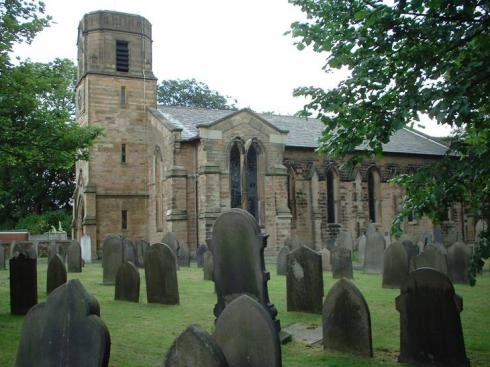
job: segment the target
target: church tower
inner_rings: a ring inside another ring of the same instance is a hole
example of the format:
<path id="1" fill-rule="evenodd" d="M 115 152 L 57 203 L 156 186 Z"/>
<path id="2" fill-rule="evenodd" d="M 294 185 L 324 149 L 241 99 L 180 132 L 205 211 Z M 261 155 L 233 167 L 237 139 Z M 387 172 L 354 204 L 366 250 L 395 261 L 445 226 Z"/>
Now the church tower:
<path id="1" fill-rule="evenodd" d="M 78 82 L 76 91 L 77 113 L 77 122 L 83 126 L 97 126 L 104 129 L 104 134 L 91 149 L 89 161 L 78 161 L 76 167 L 77 186 L 74 195 L 74 209 L 73 234 L 75 239 L 80 240 L 83 235 L 90 236 L 93 257 L 99 256 L 103 238 L 110 233 L 122 234 L 130 239 L 147 238 L 146 227 L 148 200 L 147 153 L 148 131 L 147 109 L 156 107 L 156 80 L 152 71 L 152 45 L 151 24 L 141 16 L 110 11 L 96 11 L 85 15 L 79 24 L 78 37 Z"/>

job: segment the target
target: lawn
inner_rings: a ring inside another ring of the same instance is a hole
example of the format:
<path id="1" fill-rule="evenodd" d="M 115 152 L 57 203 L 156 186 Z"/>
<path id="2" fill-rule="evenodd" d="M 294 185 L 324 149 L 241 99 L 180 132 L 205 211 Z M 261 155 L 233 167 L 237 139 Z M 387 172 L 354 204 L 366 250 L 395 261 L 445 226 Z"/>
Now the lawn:
<path id="1" fill-rule="evenodd" d="M 110 366 L 118 367 L 131 366 L 160 366 L 165 354 L 172 342 L 189 324 L 197 323 L 212 333 L 214 317 L 212 312 L 216 299 L 212 282 L 202 280 L 203 272 L 194 265 L 190 268 L 181 268 L 178 273 L 180 296 L 180 306 L 170 306 L 146 303 L 146 293 L 144 278 L 144 271 L 140 269 L 142 284 L 139 304 L 114 301 L 114 287 L 101 285 L 102 271 L 100 263 L 86 265 L 80 274 L 68 273 L 68 279 L 79 278 L 86 289 L 99 300 L 101 311 L 101 317 L 108 327 L 111 335 L 111 349 Z M 328 353 L 319 348 L 308 348 L 301 344 L 293 342 L 282 347 L 283 367 L 313 366 L 401 366 L 396 361 L 399 348 L 399 316 L 394 305 L 394 300 L 400 290 L 382 289 L 380 276 L 354 272 L 355 282 L 367 300 L 371 313 L 374 355 L 373 359 L 352 357 L 338 353 Z M 464 300 L 462 319 L 467 353 L 473 366 L 490 366 L 490 283 L 489 272 L 479 277 L 475 287 L 456 285 L 456 291 Z M 0 272 L 0 366 L 14 366 L 19 337 L 24 317 L 10 315 L 8 270 Z M 321 324 L 320 315 L 292 312 L 286 312 L 286 290 L 285 277 L 275 275 L 275 265 L 269 262 L 267 266 L 272 275 L 269 284 L 270 298 L 280 312 L 278 316 L 283 326 L 297 322 Z M 41 259 L 38 265 L 38 282 L 39 302 L 45 301 L 46 279 L 46 259 Z M 325 295 L 334 282 L 330 273 L 324 273 Z"/>

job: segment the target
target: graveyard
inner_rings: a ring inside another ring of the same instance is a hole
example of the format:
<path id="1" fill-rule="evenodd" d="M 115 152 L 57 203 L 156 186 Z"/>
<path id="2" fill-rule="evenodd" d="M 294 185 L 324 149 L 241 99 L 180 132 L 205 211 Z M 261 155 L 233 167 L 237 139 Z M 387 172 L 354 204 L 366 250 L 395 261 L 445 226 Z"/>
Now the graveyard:
<path id="1" fill-rule="evenodd" d="M 213 282 L 204 280 L 202 269 L 193 260 L 190 267 L 181 266 L 177 272 L 180 300 L 178 305 L 151 304 L 147 303 L 144 269 L 138 269 L 141 279 L 139 303 L 114 300 L 115 285 L 103 285 L 103 274 L 100 261 L 85 265 L 81 273 L 68 273 L 68 280 L 79 279 L 89 294 L 95 296 L 100 305 L 100 315 L 110 332 L 111 341 L 110 366 L 118 367 L 131 366 L 161 366 L 167 352 L 175 339 L 191 324 L 198 324 L 210 334 L 214 331 L 214 319 L 213 308 L 217 300 Z M 350 354 L 324 350 L 321 345 L 310 347 L 298 341 L 292 341 L 282 346 L 282 365 L 286 367 L 307 366 L 402 366 L 397 361 L 400 349 L 400 318 L 395 306 L 395 298 L 401 294 L 399 289 L 382 288 L 382 277 L 378 274 L 367 274 L 354 269 L 353 280 L 366 299 L 371 315 L 373 358 L 354 356 Z M 486 272 L 477 278 L 476 287 L 455 284 L 456 293 L 463 298 L 463 309 L 461 316 L 466 352 L 472 366 L 490 366 L 490 308 L 488 304 L 490 292 L 490 275 Z M 10 315 L 9 272 L 2 269 L 0 273 L 0 366 L 13 366 L 18 349 L 21 330 L 25 317 Z M 265 260 L 266 269 L 272 275 L 268 285 L 270 299 L 278 311 L 277 317 L 283 328 L 296 323 L 321 326 L 321 314 L 287 311 L 286 276 L 276 275 L 276 259 L 268 256 Z M 39 258 L 37 270 L 38 284 L 38 303 L 45 302 L 47 281 L 47 258 Z M 331 272 L 322 272 L 325 296 L 335 283 Z"/>

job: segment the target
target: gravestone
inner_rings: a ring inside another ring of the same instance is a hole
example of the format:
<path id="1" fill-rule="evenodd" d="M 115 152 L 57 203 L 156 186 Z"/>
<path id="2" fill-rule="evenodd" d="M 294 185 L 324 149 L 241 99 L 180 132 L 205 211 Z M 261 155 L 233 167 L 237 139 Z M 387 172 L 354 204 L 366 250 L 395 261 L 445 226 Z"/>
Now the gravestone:
<path id="1" fill-rule="evenodd" d="M 73 241 L 70 245 L 67 250 L 67 264 L 68 272 L 78 273 L 82 272 L 82 268 L 81 247 L 77 241 Z"/>
<path id="2" fill-rule="evenodd" d="M 97 300 L 86 292 L 79 280 L 75 279 L 59 287 L 50 294 L 46 301 L 32 308 L 26 316 L 22 329 L 15 367 L 50 367 L 55 366 L 88 367 L 98 366 L 105 367 L 109 365 L 110 345 L 110 336 L 107 328 L 100 318 L 100 308 Z"/>
<path id="3" fill-rule="evenodd" d="M 367 303 L 362 294 L 352 281 L 342 278 L 335 283 L 327 294 L 323 307 L 322 315 L 323 333 L 323 343 L 324 349 L 339 351 L 367 357 L 373 357 L 370 311 Z"/>
<path id="4" fill-rule="evenodd" d="M 448 272 L 447 259 L 445 255 L 443 255 L 437 247 L 433 245 L 427 245 L 422 253 L 417 256 L 413 258 L 413 268 L 414 270 L 422 268 L 431 268 L 436 270 L 446 275 Z"/>
<path id="5" fill-rule="evenodd" d="M 60 254 L 58 241 L 49 241 L 47 249 L 48 249 L 48 262 L 55 256 Z M 64 260 L 63 257 L 62 260 Z"/>
<path id="6" fill-rule="evenodd" d="M 166 356 L 162 367 L 192 367 L 196 366 L 205 367 L 228 367 L 228 364 L 223 353 L 218 345 L 210 335 L 198 325 L 191 325 L 175 339 Z"/>
<path id="7" fill-rule="evenodd" d="M 47 286 L 46 291 L 48 295 L 55 289 L 67 282 L 67 273 L 66 268 L 60 255 L 55 254 L 48 263 L 47 274 Z"/>
<path id="8" fill-rule="evenodd" d="M 411 240 L 406 239 L 401 241 L 401 243 L 404 248 L 407 255 L 408 265 L 412 264 L 413 258 L 418 255 L 420 251 L 419 246 L 415 245 Z"/>
<path id="9" fill-rule="evenodd" d="M 336 242 L 335 247 L 342 247 L 352 251 L 354 246 L 353 241 L 353 239 L 350 231 L 346 230 L 341 230 L 338 235 L 336 239 Z"/>
<path id="10" fill-rule="evenodd" d="M 6 260 L 5 262 L 6 255 L 5 257 L 6 250 L 2 243 L 0 243 L 0 270 L 5 270 L 6 268 Z"/>
<path id="11" fill-rule="evenodd" d="M 331 255 L 330 251 L 326 248 L 322 248 L 324 249 L 320 250 L 320 254 L 322 259 L 322 270 L 325 271 L 331 271 Z"/>
<path id="12" fill-rule="evenodd" d="M 175 233 L 171 232 L 167 232 L 169 233 L 166 233 L 162 240 L 162 243 L 166 244 L 173 252 L 176 258 L 178 258 L 180 247 L 180 245 Z"/>
<path id="13" fill-rule="evenodd" d="M 321 314 L 322 306 L 322 299 L 324 294 L 323 289 L 323 275 L 321 261 L 321 255 L 315 251 L 305 246 L 302 246 L 287 255 L 287 273 L 286 277 L 287 293 L 287 311 L 295 311 L 317 313 Z"/>
<path id="14" fill-rule="evenodd" d="M 25 315 L 29 309 L 37 303 L 38 294 L 37 293 L 37 261 L 36 257 L 30 257 L 27 255 L 33 255 L 31 251 L 23 252 L 16 251 L 14 256 L 9 261 L 10 289 L 10 298 L 11 314 L 16 315 Z"/>
<path id="15" fill-rule="evenodd" d="M 144 261 L 145 255 L 148 250 L 150 245 L 147 241 L 143 240 L 136 240 L 134 242 L 136 253 L 136 261 L 135 265 L 140 268 L 144 268 Z"/>
<path id="16" fill-rule="evenodd" d="M 293 251 L 298 248 L 302 246 L 303 245 L 307 245 L 301 239 L 295 236 L 293 237 L 288 237 L 285 241 L 284 246 L 289 248 L 290 251 Z"/>
<path id="17" fill-rule="evenodd" d="M 371 234 L 373 234 L 377 232 L 376 224 L 374 223 L 369 223 L 367 227 L 365 235 L 366 235 L 366 237 Z"/>
<path id="18" fill-rule="evenodd" d="M 434 233 L 434 242 L 437 243 L 444 243 L 444 237 L 442 229 L 439 224 L 438 226 L 435 226 L 433 231 Z"/>
<path id="19" fill-rule="evenodd" d="M 333 278 L 336 279 L 343 277 L 351 279 L 353 278 L 353 271 L 352 262 L 351 251 L 347 249 L 342 247 L 338 247 L 331 251 L 331 265 Z"/>
<path id="20" fill-rule="evenodd" d="M 290 252 L 290 251 L 289 247 L 285 246 L 283 246 L 279 251 L 277 257 L 277 275 L 286 275 L 287 271 L 287 256 Z"/>
<path id="21" fill-rule="evenodd" d="M 417 365 L 458 366 L 470 366 L 469 361 L 466 356 L 460 316 L 462 309 L 462 298 L 456 295 L 452 283 L 445 275 L 433 269 L 423 268 L 410 273 L 409 277 L 404 283 L 401 289 L 401 293 L 396 299 L 396 307 L 400 314 L 400 349 L 399 362 Z"/>
<path id="22" fill-rule="evenodd" d="M 129 261 L 133 263 L 134 264 L 136 264 L 137 260 L 136 249 L 134 243 L 130 240 L 126 238 L 123 238 L 123 240 L 124 256 L 123 261 Z"/>
<path id="23" fill-rule="evenodd" d="M 82 258 L 85 263 L 91 263 L 92 261 L 91 240 L 90 236 L 86 234 L 82 236 L 80 241 L 81 245 L 81 254 Z"/>
<path id="24" fill-rule="evenodd" d="M 383 260 L 383 256 L 385 248 L 385 240 L 383 236 L 377 231 L 373 232 L 368 227 L 368 233 L 366 237 L 366 243 L 364 259 L 364 272 L 378 274 L 382 273 Z"/>
<path id="25" fill-rule="evenodd" d="M 204 280 L 208 280 L 213 281 L 214 264 L 213 257 L 212 253 L 210 251 L 206 251 L 203 256 L 203 276 Z"/>
<path id="26" fill-rule="evenodd" d="M 449 277 L 453 283 L 468 284 L 469 279 L 468 276 L 468 269 L 470 260 L 471 252 L 468 246 L 461 242 L 455 242 L 448 250 L 448 265 Z"/>
<path id="27" fill-rule="evenodd" d="M 103 240 L 102 256 L 103 278 L 103 284 L 110 285 L 115 284 L 115 279 L 117 271 L 120 265 L 124 264 L 124 259 L 125 253 L 123 245 L 123 237 L 119 235 L 109 235 Z"/>
<path id="28" fill-rule="evenodd" d="M 384 257 L 383 271 L 382 288 L 400 288 L 404 281 L 407 279 L 409 271 L 409 263 L 407 253 L 404 246 L 398 242 L 394 242 L 385 250 Z"/>
<path id="29" fill-rule="evenodd" d="M 204 257 L 203 259 L 204 254 L 208 251 L 208 249 L 207 245 L 204 244 L 200 244 L 197 249 L 196 252 L 196 258 L 197 266 L 199 267 L 203 267 L 203 263 Z"/>
<path id="30" fill-rule="evenodd" d="M 27 241 L 14 241 L 11 245 L 10 253 L 10 257 L 13 258 L 17 257 L 20 254 L 24 254 L 24 256 L 28 258 L 35 259 L 37 258 L 37 254 L 36 249 L 33 242 Z"/>
<path id="31" fill-rule="evenodd" d="M 364 234 L 360 236 L 358 240 L 358 259 L 361 266 L 364 266 L 364 260 L 366 244 L 366 234 L 365 236 Z"/>
<path id="32" fill-rule="evenodd" d="M 130 261 L 126 261 L 125 263 L 120 266 L 118 270 L 116 275 L 115 290 L 115 300 L 127 301 L 134 302 L 139 302 L 140 286 L 140 275 L 138 270 L 134 264 Z"/>
<path id="33" fill-rule="evenodd" d="M 264 367 L 278 367 L 282 366 L 280 344 L 278 334 L 269 312 L 263 305 L 248 295 L 241 295 L 233 301 L 229 303 L 217 319 L 215 331 L 213 337 L 223 352 L 230 367 L 231 366 Z"/>
<path id="34" fill-rule="evenodd" d="M 160 243 L 155 243 L 150 246 L 145 258 L 145 273 L 148 303 L 175 304 L 179 304 L 179 295 L 177 277 L 176 260 L 175 255 L 168 245 Z"/>
<path id="35" fill-rule="evenodd" d="M 244 293 L 251 295 L 267 308 L 274 321 L 278 311 L 271 303 L 269 299 L 267 283 L 271 275 L 265 271 L 264 256 L 264 249 L 267 244 L 267 235 L 262 232 L 255 218 L 245 210 L 234 208 L 219 215 L 214 225 L 210 249 L 213 255 L 214 265 L 213 277 L 217 296 L 217 302 L 214 308 L 214 314 L 217 318 L 225 308 L 227 304 L 239 295 Z M 275 322 L 278 333 L 280 330 L 280 325 L 278 319 Z"/>
<path id="36" fill-rule="evenodd" d="M 180 247 L 178 261 L 180 266 L 186 267 L 190 267 L 190 249 L 188 244 L 186 243 L 184 243 L 180 245 Z"/>
<path id="37" fill-rule="evenodd" d="M 451 227 L 447 230 L 447 234 L 444 238 L 444 242 L 441 244 L 448 246 L 452 244 L 457 241 L 459 241 L 461 237 L 459 231 L 455 228 L 457 227 Z"/>

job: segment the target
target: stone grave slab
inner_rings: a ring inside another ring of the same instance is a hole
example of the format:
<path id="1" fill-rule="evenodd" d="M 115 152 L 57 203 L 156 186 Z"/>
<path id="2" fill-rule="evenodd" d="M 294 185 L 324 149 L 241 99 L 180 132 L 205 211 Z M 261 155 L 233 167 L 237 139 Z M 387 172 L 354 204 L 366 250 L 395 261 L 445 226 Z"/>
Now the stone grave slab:
<path id="1" fill-rule="evenodd" d="M 91 240 L 90 236 L 85 234 L 81 238 L 80 242 L 81 246 L 81 254 L 82 258 L 85 263 L 91 263 L 92 261 L 92 257 Z"/>
<path id="2" fill-rule="evenodd" d="M 109 235 L 105 237 L 103 242 L 102 255 L 103 279 L 103 284 L 110 285 L 114 285 L 117 271 L 124 262 L 125 253 L 123 245 L 123 237 L 119 235 Z"/>
<path id="3" fill-rule="evenodd" d="M 162 239 L 162 243 L 166 244 L 173 252 L 176 258 L 178 258 L 180 247 L 180 245 L 175 233 L 171 232 L 167 232 Z"/>
<path id="4" fill-rule="evenodd" d="M 203 257 L 204 255 L 208 250 L 208 248 L 206 244 L 200 244 L 196 250 L 196 258 L 197 266 L 202 268 L 204 259 Z"/>
<path id="5" fill-rule="evenodd" d="M 196 366 L 205 367 L 228 367 L 228 364 L 223 353 L 218 345 L 210 335 L 198 325 L 191 325 L 176 338 L 169 350 L 164 360 L 163 367 L 192 367 Z"/>
<path id="6" fill-rule="evenodd" d="M 20 254 L 24 254 L 26 258 L 36 259 L 37 257 L 37 253 L 36 248 L 33 242 L 27 241 L 13 241 L 11 245 L 10 254 L 11 258 L 15 258 L 16 257 Z"/>
<path id="7" fill-rule="evenodd" d="M 28 256 L 34 254 L 30 251 L 24 252 L 15 251 L 15 256 L 9 260 L 10 290 L 10 298 L 11 314 L 16 315 L 25 315 L 31 307 L 37 304 L 38 295 L 37 290 L 37 261 L 36 257 L 32 258 Z"/>
<path id="8" fill-rule="evenodd" d="M 136 264 L 137 260 L 136 250 L 135 245 L 132 241 L 128 239 L 123 237 L 123 241 L 124 255 L 123 261 L 129 261 L 133 263 L 134 264 Z"/>
<path id="9" fill-rule="evenodd" d="M 366 301 L 362 294 L 352 281 L 342 278 L 333 285 L 326 297 L 324 302 L 322 315 L 323 333 L 323 348 L 368 357 L 373 357 L 370 311 Z"/>
<path id="10" fill-rule="evenodd" d="M 66 283 L 67 279 L 67 273 L 65 265 L 60 255 L 56 254 L 51 259 L 48 263 L 47 274 L 47 289 L 46 291 L 48 295 L 55 289 L 62 285 L 62 284 Z"/>
<path id="11" fill-rule="evenodd" d="M 368 233 L 366 237 L 366 243 L 364 259 L 364 272 L 368 273 L 377 274 L 382 274 L 383 256 L 385 248 L 385 240 L 383 236 L 377 231 L 373 232 L 368 230 Z"/>
<path id="12" fill-rule="evenodd" d="M 206 251 L 203 256 L 203 279 L 206 280 L 213 281 L 214 264 L 213 257 L 212 253 L 210 251 Z"/>
<path id="13" fill-rule="evenodd" d="M 354 247 L 354 243 L 352 235 L 350 231 L 346 230 L 341 230 L 338 235 L 335 241 L 336 241 L 335 247 L 342 247 L 351 251 L 352 251 Z"/>
<path id="14" fill-rule="evenodd" d="M 470 362 L 466 356 L 460 313 L 463 307 L 462 298 L 456 295 L 452 284 L 448 277 L 434 269 L 424 268 L 411 272 L 408 278 L 402 286 L 400 295 L 396 299 L 396 307 L 400 314 L 400 349 L 399 362 L 420 366 L 425 365 L 448 366 L 454 367 L 459 366 L 469 366 Z"/>
<path id="15" fill-rule="evenodd" d="M 248 295 L 241 295 L 233 301 L 229 303 L 217 319 L 215 331 L 213 335 L 215 340 L 223 352 L 227 361 L 230 366 L 265 367 L 278 367 L 282 366 L 280 341 L 278 335 L 275 325 L 267 309 L 260 303 Z"/>
<path id="16" fill-rule="evenodd" d="M 366 244 L 366 234 L 365 236 L 364 234 L 360 236 L 358 240 L 358 258 L 359 262 L 362 267 L 364 266 L 364 260 Z"/>
<path id="17" fill-rule="evenodd" d="M 287 255 L 287 273 L 286 277 L 287 293 L 287 311 L 293 311 L 308 312 L 320 314 L 322 309 L 322 299 L 324 294 L 323 289 L 323 275 L 321 261 L 321 255 L 315 251 L 305 246 L 302 246 Z"/>
<path id="18" fill-rule="evenodd" d="M 325 271 L 331 271 L 331 252 L 326 248 L 324 248 L 320 250 L 320 254 L 322 259 L 322 270 Z"/>
<path id="19" fill-rule="evenodd" d="M 300 343 L 304 344 L 309 347 L 316 347 L 322 345 L 323 335 L 322 326 L 317 324 L 310 324 L 296 323 L 283 328 L 282 330 L 292 336 L 292 340 Z"/>
<path id="20" fill-rule="evenodd" d="M 178 259 L 179 265 L 183 267 L 190 267 L 190 249 L 188 244 L 186 243 L 184 243 L 180 245 L 180 247 Z"/>
<path id="21" fill-rule="evenodd" d="M 148 303 L 173 304 L 179 304 L 179 294 L 177 278 L 177 264 L 174 252 L 166 244 L 156 243 L 150 246 L 145 258 L 145 273 Z"/>
<path id="22" fill-rule="evenodd" d="M 337 247 L 331 251 L 331 262 L 332 274 L 334 279 L 338 279 L 344 277 L 351 279 L 353 278 L 353 270 L 351 252 L 349 249 L 342 247 Z"/>
<path id="23" fill-rule="evenodd" d="M 277 257 L 277 275 L 286 275 L 287 271 L 287 256 L 290 252 L 290 251 L 289 247 L 285 246 L 283 246 L 279 251 Z"/>
<path id="24" fill-rule="evenodd" d="M 100 318 L 100 309 L 97 300 L 86 292 L 79 280 L 75 279 L 55 289 L 48 297 L 45 303 L 38 304 L 30 310 L 25 319 L 22 329 L 15 367 L 50 367 L 55 366 L 88 367 L 98 366 L 105 367 L 109 365 L 110 345 L 110 335 L 107 328 Z"/>
<path id="25" fill-rule="evenodd" d="M 458 241 L 448 248 L 448 267 L 449 277 L 453 283 L 464 284 L 468 284 L 469 280 L 468 275 L 468 271 L 470 260 L 471 255 L 471 251 L 469 247 L 462 242 Z"/>
<path id="26" fill-rule="evenodd" d="M 431 268 L 436 270 L 446 275 L 448 274 L 447 257 L 443 255 L 437 247 L 433 245 L 427 245 L 422 253 L 417 256 L 413 258 L 413 269 L 427 268 Z"/>
<path id="27" fill-rule="evenodd" d="M 408 239 L 406 239 L 401 241 L 401 243 L 404 248 L 407 255 L 407 257 L 409 266 L 409 270 L 411 265 L 415 256 L 419 255 L 420 251 L 420 249 L 418 245 L 414 244 L 414 242 Z M 424 245 L 422 248 L 426 247 Z M 410 269 L 413 270 L 415 269 Z"/>
<path id="28" fill-rule="evenodd" d="M 67 268 L 68 272 L 73 273 L 78 273 L 82 272 L 82 266 L 81 247 L 77 241 L 73 241 L 70 245 L 67 250 Z"/>
<path id="29" fill-rule="evenodd" d="M 384 257 L 382 287 L 385 288 L 400 288 L 404 281 L 407 279 L 409 271 L 409 265 L 407 253 L 404 246 L 398 242 L 394 242 L 385 250 Z"/>
<path id="30" fill-rule="evenodd" d="M 150 245 L 147 241 L 143 240 L 137 240 L 135 241 L 134 241 L 136 253 L 136 261 L 135 265 L 140 268 L 144 268 L 144 261 L 145 255 L 148 250 Z"/>
<path id="31" fill-rule="evenodd" d="M 115 290 L 115 300 L 134 302 L 139 303 L 140 287 L 140 275 L 138 270 L 134 264 L 130 261 L 126 261 L 125 263 L 120 266 L 118 270 L 116 275 Z"/>

